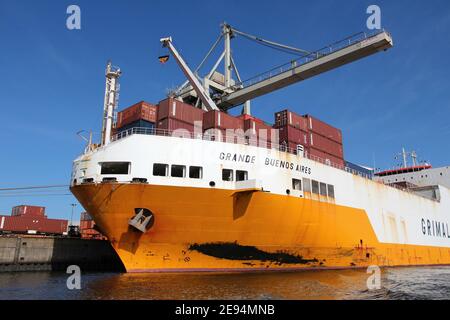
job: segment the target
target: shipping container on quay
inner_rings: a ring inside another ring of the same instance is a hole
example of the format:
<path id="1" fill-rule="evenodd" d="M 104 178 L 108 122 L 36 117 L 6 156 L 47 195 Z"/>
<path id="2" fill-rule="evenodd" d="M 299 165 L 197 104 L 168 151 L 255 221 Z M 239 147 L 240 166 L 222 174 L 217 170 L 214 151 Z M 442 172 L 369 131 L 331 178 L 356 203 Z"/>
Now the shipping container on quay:
<path id="1" fill-rule="evenodd" d="M 86 239 L 106 239 L 106 237 L 101 233 L 99 231 L 94 221 L 90 215 L 86 212 L 83 212 L 80 216 L 80 230 L 81 238 Z"/>
<path id="2" fill-rule="evenodd" d="M 24 215 L 31 216 L 39 216 L 44 217 L 45 215 L 45 207 L 37 206 L 24 205 L 20 205 L 12 208 L 12 216 L 20 216 Z"/>
<path id="3" fill-rule="evenodd" d="M 5 233 L 11 232 L 13 233 L 50 234 L 63 234 L 67 232 L 68 221 L 60 219 L 48 219 L 45 217 L 21 216 L 0 216 L 0 232 Z"/>
<path id="4" fill-rule="evenodd" d="M 12 216 L 0 215 L 0 233 L 20 233 L 43 234 L 64 234 L 67 232 L 68 222 L 67 220 L 59 219 L 49 219 L 45 214 L 45 207 L 25 205 L 21 205 L 12 208 Z"/>

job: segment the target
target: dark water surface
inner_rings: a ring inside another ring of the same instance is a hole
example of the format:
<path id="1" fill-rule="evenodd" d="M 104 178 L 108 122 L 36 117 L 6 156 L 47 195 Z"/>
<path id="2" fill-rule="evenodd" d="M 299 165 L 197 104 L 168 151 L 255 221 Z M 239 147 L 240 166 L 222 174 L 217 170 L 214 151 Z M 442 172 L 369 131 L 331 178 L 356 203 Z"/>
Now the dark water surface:
<path id="1" fill-rule="evenodd" d="M 249 273 L 220 274 L 216 273 L 190 274 L 132 274 L 110 273 L 82 273 L 80 290 L 68 290 L 66 284 L 69 274 L 50 272 L 32 272 L 0 273 L 0 299 L 151 299 L 296 299 L 450 299 L 450 267 L 410 267 L 406 268 L 385 268 L 381 270 L 381 289 L 368 291 L 366 283 L 369 276 L 365 270 L 346 270 L 310 271 L 283 273 Z"/>

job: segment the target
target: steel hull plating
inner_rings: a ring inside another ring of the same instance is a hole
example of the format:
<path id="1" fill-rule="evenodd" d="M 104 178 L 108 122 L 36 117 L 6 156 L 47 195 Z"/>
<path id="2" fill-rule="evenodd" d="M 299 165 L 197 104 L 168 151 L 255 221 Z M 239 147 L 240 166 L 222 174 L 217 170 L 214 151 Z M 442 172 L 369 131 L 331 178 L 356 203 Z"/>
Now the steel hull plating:
<path id="1" fill-rule="evenodd" d="M 109 239 L 129 272 L 213 271 L 292 270 L 308 268 L 341 268 L 362 267 L 370 265 L 388 266 L 413 265 L 450 264 L 450 248 L 442 246 L 390 243 L 380 243 L 365 210 L 339 205 L 335 203 L 258 191 L 236 193 L 232 190 L 137 184 L 105 183 L 72 186 L 71 191 L 93 217 L 100 228 Z M 130 214 L 138 207 L 149 208 L 154 214 L 154 224 L 147 233 L 140 233 L 128 225 Z"/>

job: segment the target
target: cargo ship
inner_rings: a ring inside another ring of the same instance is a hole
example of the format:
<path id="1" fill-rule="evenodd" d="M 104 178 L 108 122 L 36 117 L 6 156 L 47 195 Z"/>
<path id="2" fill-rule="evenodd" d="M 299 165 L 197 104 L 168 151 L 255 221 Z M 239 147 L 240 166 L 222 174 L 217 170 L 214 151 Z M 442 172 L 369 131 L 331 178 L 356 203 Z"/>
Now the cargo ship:
<path id="1" fill-rule="evenodd" d="M 214 70 L 202 81 L 192 72 L 174 47 L 171 38 L 160 39 L 180 66 L 188 80 L 177 93 L 155 105 L 143 101 L 115 115 L 120 70 L 109 63 L 106 72 L 106 87 L 102 138 L 99 144 L 89 142 L 83 154 L 74 160 L 70 189 L 95 222 L 97 227 L 110 241 L 128 272 L 271 271 L 335 268 L 358 268 L 372 265 L 393 266 L 450 264 L 450 237 L 449 228 L 450 188 L 430 181 L 414 188 L 385 181 L 387 174 L 393 179 L 398 172 L 374 174 L 371 169 L 353 165 L 344 158 L 342 131 L 310 115 L 301 115 L 289 110 L 276 112 L 273 126 L 250 115 L 249 100 L 255 97 L 377 52 L 386 50 L 392 46 L 391 35 L 384 31 L 352 37 L 320 51 L 305 54 L 298 60 L 278 72 L 249 83 L 231 79 L 229 70 L 235 67 L 229 52 L 229 38 L 243 33 L 225 24 L 223 28 L 225 73 L 221 74 Z M 243 114 L 234 118 L 228 112 L 229 108 L 244 104 Z M 159 58 L 165 62 L 168 56 Z M 408 172 L 408 167 L 399 172 Z"/>

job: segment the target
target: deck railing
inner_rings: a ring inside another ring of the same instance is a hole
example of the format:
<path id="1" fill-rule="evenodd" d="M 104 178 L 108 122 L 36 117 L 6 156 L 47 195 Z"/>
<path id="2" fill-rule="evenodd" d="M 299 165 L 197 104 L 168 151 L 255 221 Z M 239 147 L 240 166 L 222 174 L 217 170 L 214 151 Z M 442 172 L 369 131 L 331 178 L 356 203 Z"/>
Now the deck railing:
<path id="1" fill-rule="evenodd" d="M 186 130 L 177 130 L 173 131 L 161 129 L 134 127 L 120 132 L 112 136 L 111 141 L 116 141 L 135 134 L 146 135 L 152 135 L 174 137 L 212 141 L 249 145 L 270 149 L 274 149 L 279 151 L 297 155 L 297 150 L 288 147 L 282 144 L 276 144 L 269 141 L 259 141 L 256 139 L 249 139 L 244 137 L 234 136 L 232 142 L 231 139 L 227 140 L 219 140 L 221 139 L 220 135 L 204 133 L 193 133 Z M 410 190 L 394 184 L 386 184 L 380 181 L 373 180 L 371 176 L 363 175 L 359 174 L 352 169 L 339 164 L 334 163 L 329 160 L 305 153 L 303 157 L 347 172 L 356 175 L 358 175 L 365 179 L 369 180 L 412 194 L 417 194 Z"/>
<path id="2" fill-rule="evenodd" d="M 298 151 L 283 144 L 273 143 L 268 141 L 241 136 L 237 134 L 232 136 L 232 138 L 228 138 L 225 136 L 221 137 L 219 134 L 197 133 L 190 132 L 186 130 L 176 130 L 172 131 L 168 130 L 152 128 L 144 128 L 134 127 L 118 133 L 113 136 L 111 140 L 114 141 L 119 140 L 128 136 L 136 134 L 147 135 L 167 136 L 191 139 L 199 139 L 209 141 L 214 141 L 238 144 L 242 144 L 270 149 L 275 149 L 275 150 L 292 154 L 297 155 Z M 350 172 L 344 165 L 334 163 L 328 159 L 325 159 L 306 153 L 302 157 L 345 171 Z"/>

